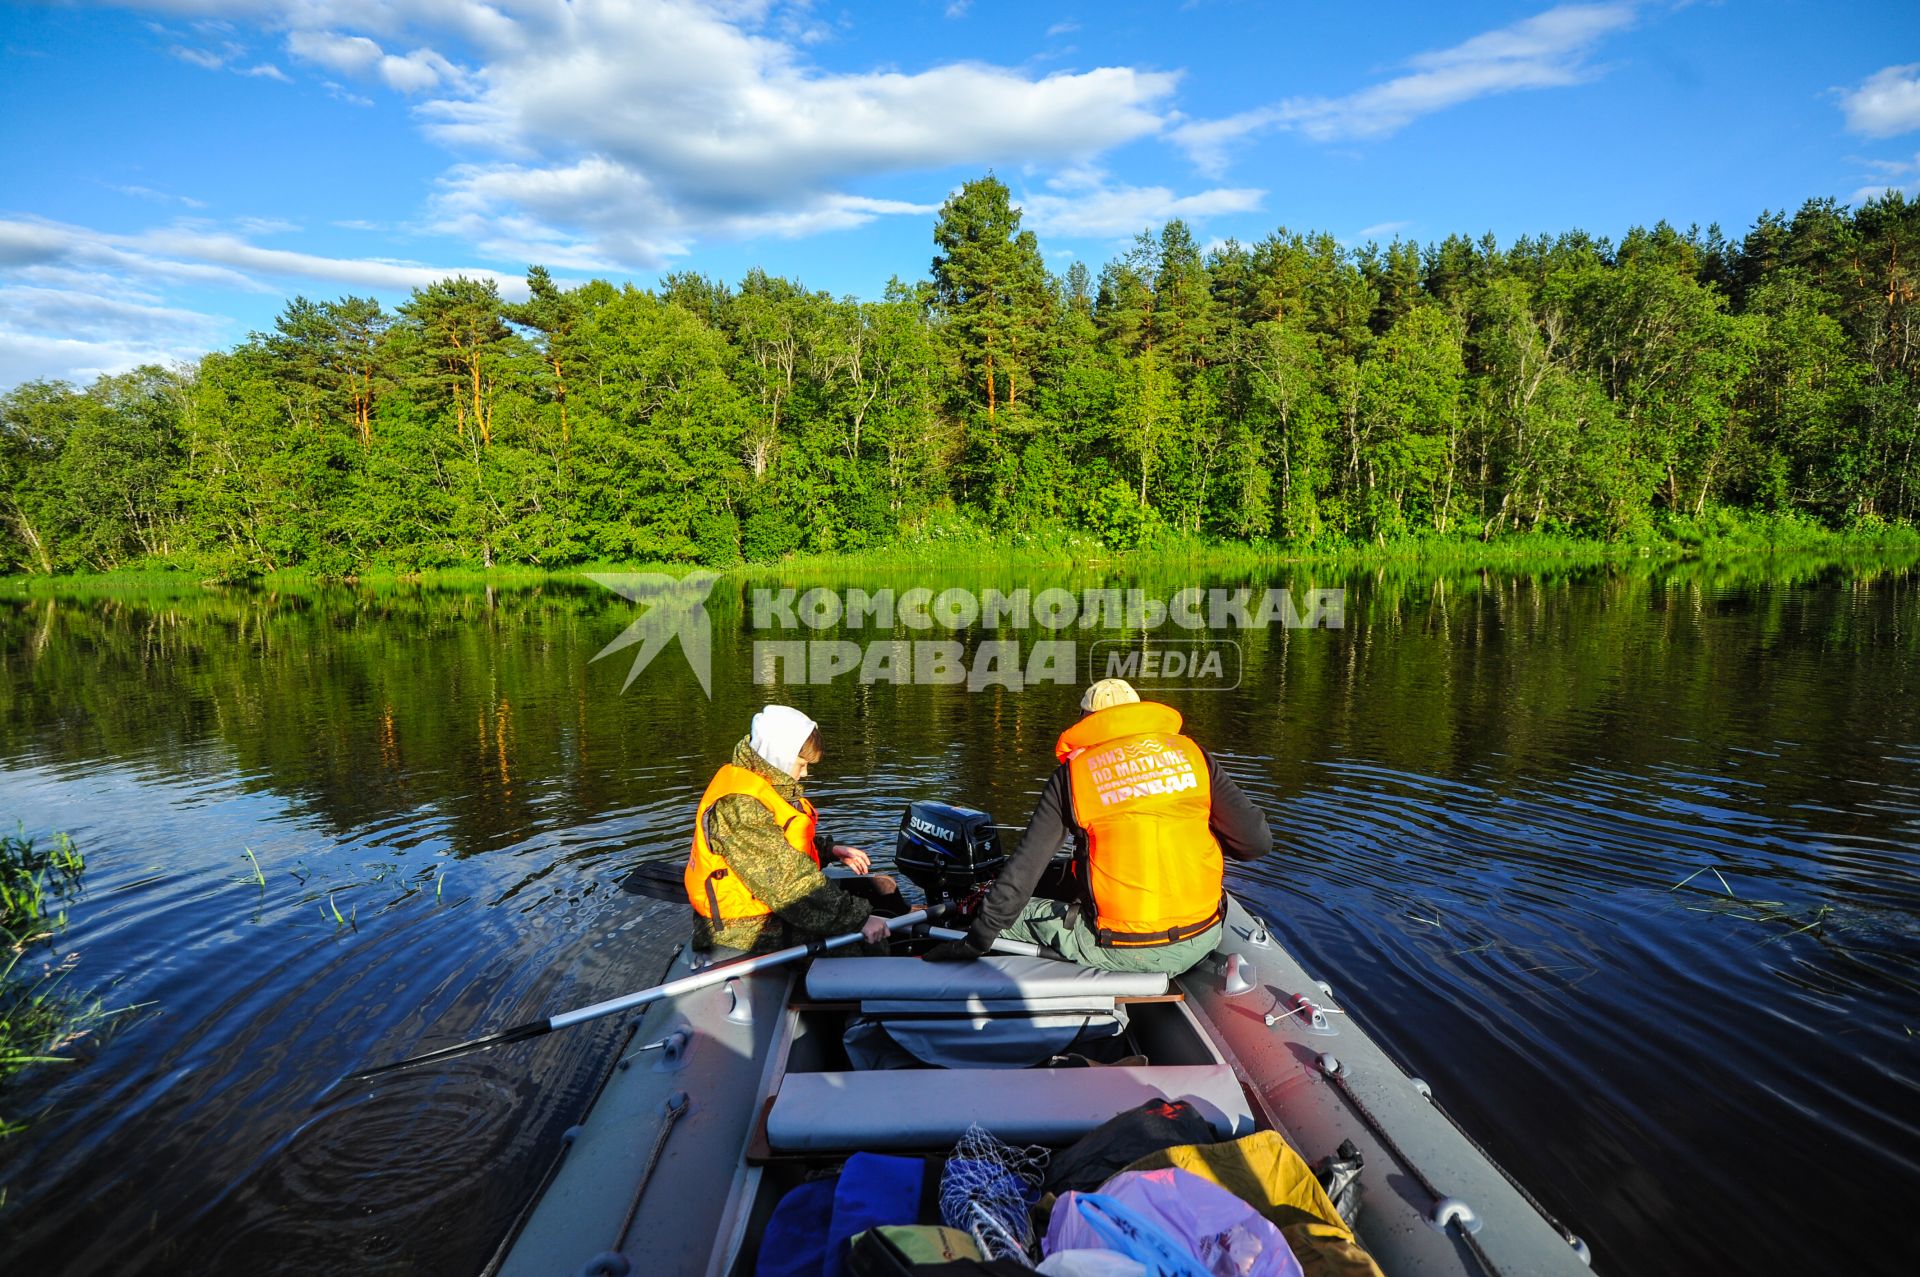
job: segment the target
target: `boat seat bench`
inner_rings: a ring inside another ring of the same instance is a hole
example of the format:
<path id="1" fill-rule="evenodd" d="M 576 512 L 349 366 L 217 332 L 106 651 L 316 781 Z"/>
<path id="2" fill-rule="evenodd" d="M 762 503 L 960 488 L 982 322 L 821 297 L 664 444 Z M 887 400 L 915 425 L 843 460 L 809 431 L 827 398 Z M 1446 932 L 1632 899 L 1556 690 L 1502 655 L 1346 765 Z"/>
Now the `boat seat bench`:
<path id="1" fill-rule="evenodd" d="M 816 961 L 806 976 L 806 997 L 821 1002 L 962 1002 L 970 998 L 999 1001 L 1025 998 L 1056 1003 L 1063 999 L 1159 998 L 1169 993 L 1170 978 L 1162 973 L 1101 971 L 1054 959 L 992 954 L 969 962 L 931 963 L 912 957 L 856 957 Z"/>
<path id="2" fill-rule="evenodd" d="M 1118 1114 L 1152 1099 L 1184 1099 L 1194 1104 L 1223 1140 L 1253 1132 L 1255 1118 L 1236 1075 L 1226 1064 L 1049 1069 L 944 1069 L 787 1073 L 765 1117 L 765 1134 L 769 1151 L 791 1153 L 925 1149 L 951 1146 L 975 1123 L 1005 1142 L 1065 1145 Z"/>
<path id="3" fill-rule="evenodd" d="M 1173 1004 L 1187 1002 L 1187 995 L 1178 989 L 1158 995 L 1063 999 L 1059 1001 L 1018 999 L 997 1000 L 971 999 L 965 1002 L 943 1003 L 910 1000 L 898 1002 L 877 1001 L 827 1001 L 809 998 L 795 998 L 788 1003 L 789 1010 L 800 1012 L 851 1013 L 857 1012 L 884 1014 L 901 1008 L 919 1012 L 948 1009 L 955 1013 L 982 1008 L 1009 1011 L 1017 1008 L 1042 1013 L 1067 1007 L 1105 1008 L 1151 1004 Z"/>

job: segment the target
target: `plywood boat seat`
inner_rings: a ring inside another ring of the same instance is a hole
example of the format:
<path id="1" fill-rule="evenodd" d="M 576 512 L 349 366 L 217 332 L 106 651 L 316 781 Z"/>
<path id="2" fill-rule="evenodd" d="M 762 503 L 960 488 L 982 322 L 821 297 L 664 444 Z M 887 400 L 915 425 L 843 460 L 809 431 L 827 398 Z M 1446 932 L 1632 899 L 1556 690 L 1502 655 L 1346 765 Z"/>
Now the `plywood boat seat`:
<path id="1" fill-rule="evenodd" d="M 1223 1140 L 1254 1131 L 1254 1115 L 1232 1069 L 1225 1065 L 1142 1066 L 1045 1069 L 940 1069 L 786 1074 L 768 1113 L 765 1128 L 768 1147 L 777 1152 L 930 1149 L 951 1146 L 975 1122 L 1005 1142 L 1065 1145 L 1119 1113 L 1155 1098 L 1189 1100 L 1207 1117 Z"/>

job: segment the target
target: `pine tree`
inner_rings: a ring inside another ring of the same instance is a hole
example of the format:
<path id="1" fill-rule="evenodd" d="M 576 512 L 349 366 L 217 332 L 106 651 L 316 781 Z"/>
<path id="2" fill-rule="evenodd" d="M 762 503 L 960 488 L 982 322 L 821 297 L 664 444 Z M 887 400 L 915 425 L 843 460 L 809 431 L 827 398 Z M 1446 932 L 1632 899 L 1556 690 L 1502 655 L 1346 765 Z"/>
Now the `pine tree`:
<path id="1" fill-rule="evenodd" d="M 959 353 L 964 382 L 983 399 L 990 419 L 996 415 L 1001 385 L 1007 386 L 1009 403 L 1016 403 L 1028 366 L 1040 350 L 1039 333 L 1045 322 L 1047 276 L 1034 235 L 1020 230 L 1021 211 L 1012 206 L 1009 189 L 991 174 L 967 183 L 943 205 L 933 236 L 940 251 L 931 262 L 936 301 Z"/>

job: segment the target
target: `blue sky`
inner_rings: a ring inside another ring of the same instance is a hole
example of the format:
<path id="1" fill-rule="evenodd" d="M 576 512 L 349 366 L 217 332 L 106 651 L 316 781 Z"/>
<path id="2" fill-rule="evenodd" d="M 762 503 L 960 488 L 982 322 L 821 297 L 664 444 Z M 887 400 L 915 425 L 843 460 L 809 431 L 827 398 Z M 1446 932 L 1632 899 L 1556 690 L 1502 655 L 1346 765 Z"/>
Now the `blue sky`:
<path id="1" fill-rule="evenodd" d="M 835 293 L 877 297 L 891 275 L 925 275 L 935 208 L 958 183 L 991 167 L 1010 185 L 1056 270 L 1078 258 L 1098 267 L 1140 230 L 1182 215 L 1205 242 L 1288 229 L 1328 231 L 1345 241 L 1582 230 L 1611 237 L 1662 218 L 1743 232 L 1762 209 L 1920 186 L 1920 4 L 1791 0 L 1617 0 L 1584 4 L 982 0 L 572 0 L 159 0 L 130 4 L 0 3 L 0 387 L 191 357 L 269 326 L 288 295 L 370 294 L 395 303 L 417 284 L 453 271 L 497 275 L 510 295 L 532 261 L 571 281 L 597 276 L 651 285 L 664 270 L 692 269 L 735 280 L 753 264 Z"/>

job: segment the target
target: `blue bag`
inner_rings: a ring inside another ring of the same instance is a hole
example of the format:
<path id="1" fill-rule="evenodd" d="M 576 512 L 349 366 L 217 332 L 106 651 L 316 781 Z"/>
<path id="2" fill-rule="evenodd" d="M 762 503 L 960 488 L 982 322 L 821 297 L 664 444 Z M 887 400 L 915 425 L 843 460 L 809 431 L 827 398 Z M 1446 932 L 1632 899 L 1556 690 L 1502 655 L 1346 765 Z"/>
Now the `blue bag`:
<path id="1" fill-rule="evenodd" d="M 824 1277 L 846 1277 L 850 1242 L 855 1235 L 880 1226 L 917 1223 L 920 1211 L 925 1165 L 923 1159 L 858 1152 L 848 1159 L 835 1187 L 830 1223 L 826 1230 L 826 1251 L 820 1271 Z"/>
<path id="2" fill-rule="evenodd" d="M 836 1180 L 823 1179 L 802 1183 L 786 1193 L 776 1205 L 762 1234 L 754 1277 L 821 1277 L 826 1258 L 828 1237 L 833 1214 Z"/>

